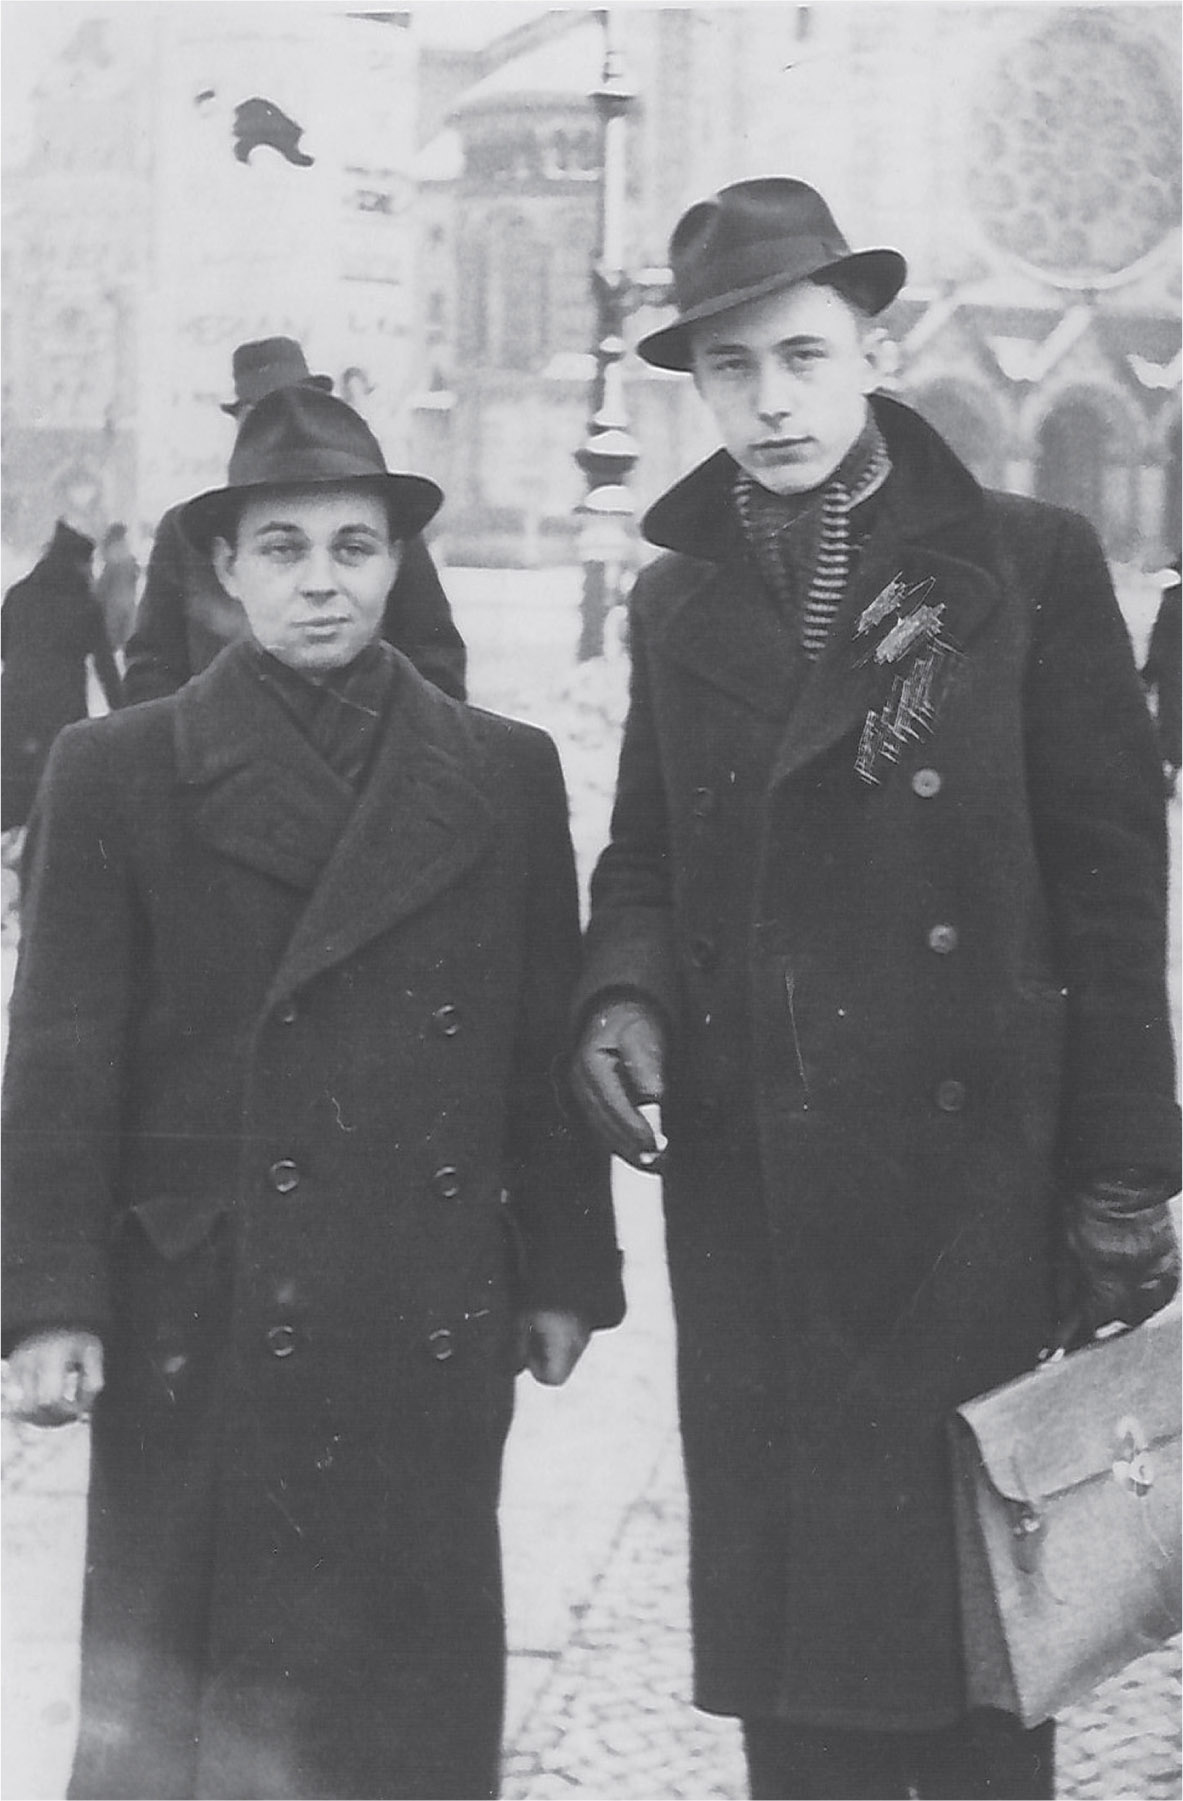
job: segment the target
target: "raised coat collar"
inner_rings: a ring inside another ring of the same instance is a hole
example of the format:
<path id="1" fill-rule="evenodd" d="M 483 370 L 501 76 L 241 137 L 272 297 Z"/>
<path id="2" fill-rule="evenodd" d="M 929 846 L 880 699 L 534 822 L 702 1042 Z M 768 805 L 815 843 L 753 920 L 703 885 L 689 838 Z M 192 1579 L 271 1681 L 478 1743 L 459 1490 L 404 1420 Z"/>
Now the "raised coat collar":
<path id="1" fill-rule="evenodd" d="M 397 664 L 387 720 L 368 778 L 341 825 L 340 784 L 280 708 L 265 703 L 249 667 L 250 648 L 239 644 L 228 649 L 176 696 L 175 733 L 179 778 L 191 793 L 193 829 L 218 853 L 275 878 L 302 888 L 306 866 L 301 845 L 287 842 L 273 829 L 295 774 L 321 802 L 326 827 L 336 841 L 315 882 L 273 983 L 273 998 L 290 991 L 412 914 L 461 877 L 483 854 L 491 824 L 491 808 L 481 786 L 481 761 L 466 708 L 433 689 L 400 653 L 385 647 Z"/>
<path id="2" fill-rule="evenodd" d="M 854 632 L 861 613 L 896 574 L 910 584 L 933 578 L 932 600 L 945 606 L 943 631 L 959 650 L 966 647 L 1000 600 L 983 491 L 936 432 L 909 408 L 878 394 L 871 401 L 893 462 L 873 528 L 823 650 L 798 696 L 784 681 L 784 653 L 777 654 L 770 606 L 760 604 L 758 583 L 745 551 L 731 496 L 736 464 L 721 450 L 689 474 L 651 508 L 644 521 L 645 536 L 685 558 L 670 573 L 678 598 L 664 611 L 660 631 L 663 650 L 706 681 L 763 712 L 787 719 L 775 771 L 784 777 L 860 725 L 883 683 L 883 671 L 858 663 Z"/>

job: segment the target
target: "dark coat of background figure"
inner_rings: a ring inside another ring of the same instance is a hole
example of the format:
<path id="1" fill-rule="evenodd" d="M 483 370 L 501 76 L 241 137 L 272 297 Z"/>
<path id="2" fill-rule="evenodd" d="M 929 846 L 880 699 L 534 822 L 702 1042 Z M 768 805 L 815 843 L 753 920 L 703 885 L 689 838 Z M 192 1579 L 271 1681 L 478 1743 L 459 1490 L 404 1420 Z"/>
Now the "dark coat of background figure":
<path id="1" fill-rule="evenodd" d="M 1156 728 L 1162 760 L 1167 769 L 1176 774 L 1183 763 L 1183 722 L 1180 715 L 1183 702 L 1183 591 L 1176 562 L 1174 580 L 1164 589 L 1152 631 L 1142 673 L 1144 683 L 1155 699 Z"/>
<path id="2" fill-rule="evenodd" d="M 208 556 L 188 541 L 177 506 L 162 516 L 150 554 L 134 628 L 126 644 L 125 693 L 129 703 L 164 697 L 205 668 L 225 645 L 247 637 L 248 629 L 241 605 L 221 588 Z M 404 544 L 402 561 L 390 595 L 381 635 L 404 653 L 425 677 L 454 699 L 466 698 L 466 650 L 429 551 L 421 537 L 411 537 Z"/>
<path id="3" fill-rule="evenodd" d="M 136 610 L 139 575 L 139 567 L 128 542 L 126 526 L 115 524 L 105 533 L 102 544 L 102 564 L 95 583 L 95 594 L 102 612 L 109 642 L 113 651 L 122 652 L 132 629 Z"/>
<path id="4" fill-rule="evenodd" d="M 80 1752 L 71 1793 L 223 1796 L 482 1796 L 496 1792 L 504 1639 L 495 1502 L 513 1391 L 512 1319 L 516 1306 L 570 1308 L 600 1327 L 622 1314 L 605 1156 L 564 1110 L 555 1082 L 579 951 L 576 889 L 559 760 L 543 733 L 456 705 L 398 658 L 397 681 L 373 769 L 321 873 L 320 854 L 340 824 L 341 784 L 282 710 L 262 698 L 243 644 L 171 697 L 71 729 L 58 743 L 30 829 L 28 920 L 13 1000 L 7 1095 L 5 1326 L 11 1335 L 69 1322 L 104 1334 L 109 1380 L 96 1408 Z M 176 1542 L 190 1545 L 193 1589 L 161 1590 L 163 1562 Z M 134 1696 L 125 1682 L 127 1649 L 149 1654 L 152 1684 Z M 144 1417 L 157 1462 L 148 1470 L 135 1420 Z M 208 1619 L 196 1599 L 213 1580 Z"/>
<path id="5" fill-rule="evenodd" d="M 4 666 L 0 687 L 0 745 L 2 808 L 1 830 L 24 826 L 53 741 L 64 726 L 87 716 L 87 658 L 93 656 L 96 673 L 111 707 L 120 705 L 121 684 L 86 567 L 94 542 L 59 521 L 49 547 L 30 572 L 7 590 L 0 615 L 0 653 Z"/>
<path id="6" fill-rule="evenodd" d="M 818 662 L 809 668 L 748 561 L 730 503 L 736 464 L 720 451 L 650 510 L 646 535 L 670 551 L 640 574 L 632 604 L 632 691 L 611 840 L 594 877 L 583 1012 L 616 991 L 640 995 L 670 1022 L 665 1208 L 690 1509 L 697 1704 L 720 1713 L 856 1728 L 929 1730 L 965 1712 L 944 1424 L 954 1405 L 1031 1367 L 1054 1329 L 1051 1252 L 1058 1183 L 1072 1171 L 1127 1165 L 1178 1166 L 1178 1131 L 1165 983 L 1164 806 L 1151 725 L 1104 559 L 1091 529 L 1076 515 L 981 489 L 938 436 L 907 407 L 873 398 L 893 466 L 878 516 Z M 854 626 L 872 599 L 899 573 L 910 584 L 932 579 L 958 659 L 930 737 L 917 737 L 871 786 L 854 772 L 861 728 L 893 673 L 859 661 Z"/>

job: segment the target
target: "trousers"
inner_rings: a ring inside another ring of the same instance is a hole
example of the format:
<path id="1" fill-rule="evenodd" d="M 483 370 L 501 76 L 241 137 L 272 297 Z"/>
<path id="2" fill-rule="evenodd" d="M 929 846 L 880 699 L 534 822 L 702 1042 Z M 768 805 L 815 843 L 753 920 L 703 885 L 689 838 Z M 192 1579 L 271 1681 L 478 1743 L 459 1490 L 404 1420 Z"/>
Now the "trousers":
<path id="1" fill-rule="evenodd" d="M 949 1728 L 923 1732 L 882 1732 L 800 1725 L 775 1719 L 747 1719 L 742 1722 L 753 1801 L 904 1801 L 913 1796 L 938 1801 L 1050 1801 L 1054 1794 L 1054 1721 L 1026 1730 L 1013 1716 L 992 1710 L 977 1710 Z"/>

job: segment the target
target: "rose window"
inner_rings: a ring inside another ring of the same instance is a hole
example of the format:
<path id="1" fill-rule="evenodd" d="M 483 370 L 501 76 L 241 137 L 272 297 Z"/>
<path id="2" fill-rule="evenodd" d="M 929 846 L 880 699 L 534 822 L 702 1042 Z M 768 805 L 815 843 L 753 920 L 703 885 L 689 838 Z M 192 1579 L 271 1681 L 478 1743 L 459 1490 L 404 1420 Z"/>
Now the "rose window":
<path id="1" fill-rule="evenodd" d="M 967 187 L 980 223 L 996 246 L 1063 284 L 1087 286 L 1110 281 L 1139 262 L 1160 244 L 1179 217 L 1178 106 L 1163 69 L 1163 52 L 1152 42 L 1139 42 L 1094 13 L 1076 13 L 1015 48 L 998 65 L 972 119 Z"/>

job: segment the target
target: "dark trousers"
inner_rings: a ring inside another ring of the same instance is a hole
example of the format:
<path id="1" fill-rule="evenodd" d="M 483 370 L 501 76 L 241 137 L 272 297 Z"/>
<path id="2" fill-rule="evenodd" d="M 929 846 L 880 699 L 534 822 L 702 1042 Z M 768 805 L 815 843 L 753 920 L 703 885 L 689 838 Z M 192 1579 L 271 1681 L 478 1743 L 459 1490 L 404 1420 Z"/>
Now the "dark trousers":
<path id="1" fill-rule="evenodd" d="M 904 1801 L 911 1796 L 943 1801 L 1050 1801 L 1054 1794 L 1054 1721 L 1027 1730 L 1011 1715 L 981 1709 L 950 1728 L 925 1732 L 880 1732 L 798 1725 L 773 1719 L 747 1719 L 743 1724 L 752 1798 L 756 1801 Z"/>

